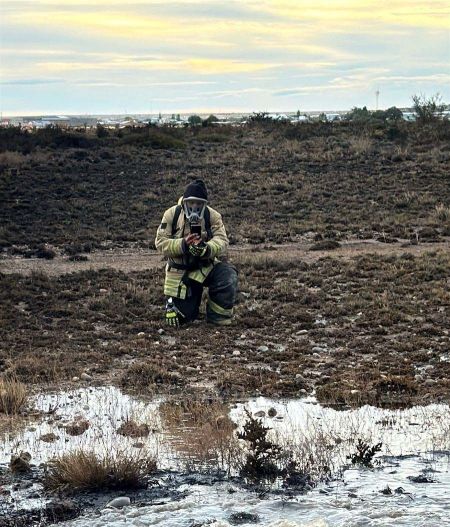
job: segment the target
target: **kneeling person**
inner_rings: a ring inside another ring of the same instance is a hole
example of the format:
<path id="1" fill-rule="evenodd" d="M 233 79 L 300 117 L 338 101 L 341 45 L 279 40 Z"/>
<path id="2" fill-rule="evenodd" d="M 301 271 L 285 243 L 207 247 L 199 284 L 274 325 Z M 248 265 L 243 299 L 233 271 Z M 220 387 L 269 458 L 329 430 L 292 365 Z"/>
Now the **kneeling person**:
<path id="1" fill-rule="evenodd" d="M 237 273 L 234 267 L 218 259 L 226 250 L 229 243 L 221 215 L 216 211 L 207 205 L 207 190 L 203 180 L 196 180 L 188 185 L 178 204 L 166 210 L 157 232 L 155 243 L 157 248 L 167 259 L 164 293 L 168 298 L 166 306 L 166 323 L 177 326 L 194 320 L 198 317 L 203 288 L 208 287 L 207 321 L 219 325 L 227 325 L 231 323 L 237 288 Z"/>

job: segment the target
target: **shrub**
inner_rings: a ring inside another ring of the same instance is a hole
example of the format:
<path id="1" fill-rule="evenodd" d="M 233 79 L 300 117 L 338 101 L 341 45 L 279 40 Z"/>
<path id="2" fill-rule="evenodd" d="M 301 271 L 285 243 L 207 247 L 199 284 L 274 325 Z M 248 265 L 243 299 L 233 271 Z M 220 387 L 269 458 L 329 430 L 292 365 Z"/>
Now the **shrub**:
<path id="1" fill-rule="evenodd" d="M 416 118 L 419 123 L 424 124 L 431 123 L 440 119 L 445 109 L 445 104 L 443 104 L 441 96 L 438 93 L 428 98 L 424 94 L 414 95 L 412 97 L 414 113 L 416 114 Z"/>
<path id="2" fill-rule="evenodd" d="M 282 450 L 280 446 L 273 443 L 266 437 L 271 428 L 263 426 L 261 419 L 255 419 L 247 410 L 247 420 L 243 426 L 243 431 L 237 433 L 238 439 L 245 440 L 248 444 L 249 451 L 244 464 L 240 472 L 241 476 L 255 481 L 263 479 L 272 480 L 281 474 L 278 463 L 282 454 Z"/>
<path id="3" fill-rule="evenodd" d="M 356 446 L 356 452 L 351 455 L 348 455 L 347 458 L 350 459 L 353 465 L 361 465 L 368 468 L 373 468 L 374 464 L 373 460 L 376 453 L 381 452 L 382 443 L 378 443 L 372 446 L 365 442 L 361 439 L 358 439 Z"/>
<path id="4" fill-rule="evenodd" d="M 436 221 L 443 222 L 449 222 L 450 220 L 450 206 L 447 206 L 442 203 L 436 205 L 434 211 L 433 210 L 433 215 Z"/>
<path id="5" fill-rule="evenodd" d="M 80 449 L 55 458 L 49 462 L 47 472 L 44 479 L 44 487 L 51 491 L 69 491 L 115 489 L 138 488 L 145 486 L 147 477 L 157 470 L 156 463 L 154 459 L 141 451 L 137 453 L 125 452 L 108 452 L 102 456 L 92 451 L 87 451 Z"/>
<path id="6" fill-rule="evenodd" d="M 192 126 L 200 125 L 202 124 L 202 120 L 200 116 L 196 115 L 192 115 L 188 117 L 188 123 Z"/>
<path id="7" fill-rule="evenodd" d="M 0 413 L 8 415 L 13 415 L 18 414 L 25 404 L 27 397 L 27 393 L 25 385 L 13 377 L 12 379 L 0 379 Z"/>

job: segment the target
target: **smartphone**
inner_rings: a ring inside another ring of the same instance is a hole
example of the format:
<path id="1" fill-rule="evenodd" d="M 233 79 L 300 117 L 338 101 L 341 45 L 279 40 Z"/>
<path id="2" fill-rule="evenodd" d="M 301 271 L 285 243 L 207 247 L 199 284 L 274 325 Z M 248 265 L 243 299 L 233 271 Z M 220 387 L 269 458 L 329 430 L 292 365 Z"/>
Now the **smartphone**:
<path id="1" fill-rule="evenodd" d="M 200 238 L 201 236 L 201 224 L 191 224 L 190 226 L 190 230 L 191 234 L 197 234 Z"/>

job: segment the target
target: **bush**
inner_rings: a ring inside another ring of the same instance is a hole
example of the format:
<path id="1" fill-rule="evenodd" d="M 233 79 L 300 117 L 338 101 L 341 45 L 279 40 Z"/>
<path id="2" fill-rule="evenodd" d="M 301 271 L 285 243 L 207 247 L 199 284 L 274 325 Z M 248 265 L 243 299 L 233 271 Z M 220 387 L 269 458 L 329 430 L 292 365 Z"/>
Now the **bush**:
<path id="1" fill-rule="evenodd" d="M 200 125 L 202 124 L 202 120 L 200 116 L 196 115 L 190 115 L 188 119 L 188 123 L 192 126 Z"/>
<path id="2" fill-rule="evenodd" d="M 97 124 L 96 134 L 98 138 L 104 138 L 109 136 L 109 133 L 107 129 L 103 126 L 101 124 Z"/>
<path id="3" fill-rule="evenodd" d="M 432 123 L 440 119 L 445 109 L 445 104 L 443 104 L 441 96 L 438 93 L 428 98 L 424 94 L 412 96 L 413 106 L 417 121 L 422 124 Z"/>
<path id="4" fill-rule="evenodd" d="M 25 404 L 27 397 L 26 388 L 24 384 L 13 378 L 14 379 L 0 379 L 0 413 L 8 415 L 13 415 L 18 414 Z"/>
<path id="5" fill-rule="evenodd" d="M 147 477 L 157 470 L 156 461 L 141 451 L 137 453 L 117 452 L 109 452 L 102 456 L 92 451 L 85 451 L 80 449 L 55 458 L 49 462 L 47 474 L 44 479 L 44 486 L 47 490 L 54 491 L 91 490 L 140 488 L 145 486 Z"/>
<path id="6" fill-rule="evenodd" d="M 124 135 L 120 140 L 120 144 L 124 145 L 147 146 L 156 149 L 181 149 L 186 147 L 186 143 L 183 141 L 167 133 L 149 128 L 142 131 L 138 131 L 134 130 Z"/>
<path id="7" fill-rule="evenodd" d="M 97 139 L 93 138 L 88 138 L 84 132 L 65 131 L 56 126 L 48 126 L 31 133 L 23 130 L 19 127 L 0 128 L 0 137 L 1 151 L 19 151 L 25 154 L 29 153 L 38 147 L 43 148 L 47 147 L 56 148 L 91 148 L 97 144 Z"/>

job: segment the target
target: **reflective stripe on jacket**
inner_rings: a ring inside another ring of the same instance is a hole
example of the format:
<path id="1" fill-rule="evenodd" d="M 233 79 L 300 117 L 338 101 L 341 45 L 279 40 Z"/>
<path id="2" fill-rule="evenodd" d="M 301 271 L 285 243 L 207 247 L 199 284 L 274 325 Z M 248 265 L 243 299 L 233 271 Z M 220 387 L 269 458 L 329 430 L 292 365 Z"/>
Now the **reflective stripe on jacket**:
<path id="1" fill-rule="evenodd" d="M 158 228 L 155 243 L 156 248 L 169 260 L 166 266 L 166 275 L 164 287 L 164 295 L 185 299 L 188 289 L 182 279 L 186 271 L 171 267 L 171 261 L 176 265 L 192 264 L 193 260 L 189 254 L 185 255 L 182 250 L 182 241 L 189 233 L 189 227 L 186 223 L 183 211 L 179 216 L 175 232 L 172 238 L 172 224 L 176 209 L 176 205 L 165 211 L 161 223 Z M 207 258 L 201 259 L 199 267 L 186 273 L 189 278 L 202 284 L 214 266 L 220 261 L 216 258 L 226 252 L 229 242 L 220 213 L 208 206 L 210 217 L 211 229 L 213 236 L 210 240 L 206 241 L 207 234 L 204 220 L 202 220 L 202 237 L 210 249 Z M 182 204 L 182 197 L 178 203 Z"/>

